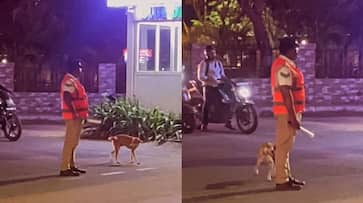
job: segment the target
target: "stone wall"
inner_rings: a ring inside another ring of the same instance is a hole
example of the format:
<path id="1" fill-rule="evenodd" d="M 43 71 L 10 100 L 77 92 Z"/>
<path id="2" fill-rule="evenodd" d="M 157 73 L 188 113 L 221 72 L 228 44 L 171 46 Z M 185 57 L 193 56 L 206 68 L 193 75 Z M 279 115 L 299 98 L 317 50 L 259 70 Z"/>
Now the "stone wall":
<path id="1" fill-rule="evenodd" d="M 313 112 L 318 111 L 331 111 L 333 112 L 346 110 L 363 112 L 363 79 L 319 79 L 315 77 L 315 51 L 316 47 L 313 43 L 300 47 L 297 63 L 302 70 L 304 74 L 307 92 L 307 111 Z M 16 92 L 14 98 L 17 105 L 19 114 L 24 115 L 54 115 L 60 118 L 60 102 L 59 93 L 44 93 Z M 116 94 L 116 66 L 113 64 L 100 64 L 99 69 L 99 93 L 89 93 L 90 105 L 98 104 L 103 98 L 102 93 Z M 272 100 L 270 86 L 270 81 L 267 77 L 266 79 L 243 79 L 251 83 L 253 94 L 253 100 L 255 101 L 259 111 L 271 111 Z M 14 90 L 14 64 L 0 64 L 0 83 L 9 89 Z M 196 73 L 196 67 L 203 55 L 203 46 L 194 45 L 192 51 L 192 59 L 191 64 L 194 66 L 191 72 Z"/>
<path id="2" fill-rule="evenodd" d="M 60 96 L 59 92 L 52 93 L 44 92 L 37 93 L 31 92 L 15 92 L 14 96 L 14 100 L 17 105 L 18 113 L 23 117 L 32 116 L 45 117 L 49 117 L 53 116 L 53 119 L 61 118 L 60 115 Z M 97 104 L 103 100 L 102 93 L 115 94 L 116 92 L 116 66 L 113 64 L 99 64 L 99 89 L 98 93 L 88 93 L 90 106 Z M 11 90 L 14 90 L 14 64 L 0 64 L 0 84 Z"/>
<path id="3" fill-rule="evenodd" d="M 320 112 L 325 111 L 329 112 L 350 111 L 363 112 L 363 79 L 320 79 L 315 77 L 315 56 L 316 44 L 308 44 L 303 46 L 301 45 L 297 61 L 297 65 L 303 70 L 306 85 L 307 95 L 307 112 Z M 258 107 L 258 111 L 262 112 L 271 111 L 272 101 L 270 82 L 269 77 L 264 79 L 236 79 L 238 80 L 242 80 L 251 84 L 253 95 L 253 99 Z M 195 73 L 197 64 L 201 59 L 203 48 L 202 46 L 194 45 L 192 52 L 192 63 L 196 67 L 193 67 Z"/>

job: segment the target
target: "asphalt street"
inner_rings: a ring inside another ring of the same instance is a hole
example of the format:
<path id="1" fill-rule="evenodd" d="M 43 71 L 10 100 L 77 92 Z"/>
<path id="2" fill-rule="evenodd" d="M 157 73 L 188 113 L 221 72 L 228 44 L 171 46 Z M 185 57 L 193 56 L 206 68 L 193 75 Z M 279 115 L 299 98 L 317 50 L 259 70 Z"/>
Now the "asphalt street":
<path id="1" fill-rule="evenodd" d="M 274 118 L 260 118 L 258 130 L 251 135 L 244 135 L 224 129 L 222 125 L 209 125 L 210 132 L 202 133 L 197 131 L 192 134 L 184 135 L 183 146 L 183 203 L 262 203 L 266 202 L 273 203 L 354 203 L 363 202 L 363 194 L 361 188 L 363 188 L 363 118 L 357 117 L 327 117 L 321 118 L 315 117 L 313 118 L 304 118 L 303 125 L 317 134 L 313 140 L 301 133 L 298 134 L 291 158 L 292 172 L 296 177 L 307 181 L 307 185 L 300 191 L 290 192 L 278 192 L 274 190 L 274 183 L 266 181 L 266 168 L 263 168 L 259 176 L 255 176 L 253 168 L 256 162 L 257 149 L 261 143 L 274 140 Z"/>
<path id="2" fill-rule="evenodd" d="M 81 168 L 87 169 L 87 174 L 76 177 L 58 177 L 59 167 L 63 142 L 64 127 L 60 125 L 25 125 L 23 137 L 17 142 L 9 142 L 4 138 L 0 138 L 0 203 L 54 203 L 58 202 L 67 203 L 102 203 L 124 202 L 157 203 L 181 203 L 181 145 L 177 143 L 167 143 L 161 146 L 152 143 L 142 144 L 136 151 L 137 158 L 141 161 L 141 166 L 128 165 L 129 155 L 128 149 L 122 149 L 120 153 L 121 166 L 115 167 L 110 165 L 111 144 L 106 141 L 81 140 L 78 150 L 78 163 Z"/>

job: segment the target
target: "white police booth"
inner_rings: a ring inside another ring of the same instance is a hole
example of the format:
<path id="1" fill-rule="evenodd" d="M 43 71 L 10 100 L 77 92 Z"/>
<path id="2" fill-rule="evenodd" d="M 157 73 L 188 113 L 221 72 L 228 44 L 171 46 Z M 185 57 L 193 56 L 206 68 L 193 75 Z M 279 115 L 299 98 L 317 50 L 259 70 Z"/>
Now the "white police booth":
<path id="1" fill-rule="evenodd" d="M 182 15 L 181 4 L 181 0 L 107 0 L 107 6 L 114 8 L 128 8 L 127 15 L 127 49 L 126 53 L 127 57 L 127 70 L 126 95 L 130 98 L 134 97 L 139 100 L 141 104 L 147 107 L 153 107 L 158 106 L 161 110 L 177 113 L 181 113 L 181 89 L 182 67 L 182 52 L 181 21 Z"/>

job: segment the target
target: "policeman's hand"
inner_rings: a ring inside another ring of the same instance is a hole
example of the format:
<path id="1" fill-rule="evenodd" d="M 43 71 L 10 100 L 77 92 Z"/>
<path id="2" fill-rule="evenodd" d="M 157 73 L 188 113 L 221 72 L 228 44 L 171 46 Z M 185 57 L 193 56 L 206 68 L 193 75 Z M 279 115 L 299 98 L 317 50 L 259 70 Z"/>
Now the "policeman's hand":
<path id="1" fill-rule="evenodd" d="M 79 118 L 80 118 L 80 116 L 77 112 L 73 112 L 73 118 L 76 118 L 74 119 Z"/>
<path id="2" fill-rule="evenodd" d="M 299 130 L 300 128 L 300 123 L 297 119 L 296 117 L 292 117 L 294 118 L 290 119 L 289 123 L 294 129 Z"/>

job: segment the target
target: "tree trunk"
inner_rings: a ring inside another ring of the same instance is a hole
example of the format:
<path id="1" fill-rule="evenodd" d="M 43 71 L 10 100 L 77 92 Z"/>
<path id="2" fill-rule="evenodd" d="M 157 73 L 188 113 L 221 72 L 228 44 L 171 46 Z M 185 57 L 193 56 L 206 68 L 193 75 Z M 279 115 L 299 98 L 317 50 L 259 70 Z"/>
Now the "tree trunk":
<path id="1" fill-rule="evenodd" d="M 243 10 L 253 23 L 255 37 L 257 48 L 260 54 L 259 59 L 256 59 L 256 77 L 267 77 L 270 73 L 270 64 L 272 60 L 272 51 L 267 31 L 266 30 L 263 18 L 262 13 L 264 9 L 265 3 L 266 0 L 256 0 L 251 3 L 250 0 L 239 0 L 241 6 Z"/>
<path id="2" fill-rule="evenodd" d="M 264 0 L 257 1 L 260 2 L 252 7 L 251 7 L 249 3 L 249 0 L 239 0 L 241 6 L 244 11 L 250 19 L 252 21 L 254 29 L 256 43 L 257 47 L 262 53 L 271 52 L 271 45 L 270 45 L 268 36 L 262 16 L 262 10 L 264 10 L 258 7 L 263 4 Z M 259 6 L 255 6 L 258 5 L 260 5 Z"/>

